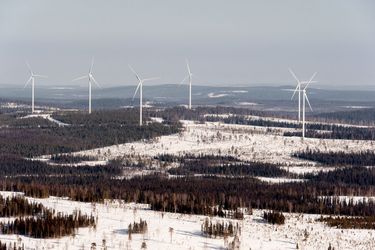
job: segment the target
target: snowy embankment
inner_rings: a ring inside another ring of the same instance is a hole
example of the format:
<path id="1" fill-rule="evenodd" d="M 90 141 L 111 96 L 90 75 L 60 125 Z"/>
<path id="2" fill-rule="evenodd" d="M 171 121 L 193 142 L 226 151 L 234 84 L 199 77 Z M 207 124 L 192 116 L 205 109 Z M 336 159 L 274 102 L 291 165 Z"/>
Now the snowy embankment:
<path id="1" fill-rule="evenodd" d="M 20 117 L 19 119 L 36 118 L 38 117 L 41 118 L 45 119 L 49 121 L 58 125 L 59 126 L 70 126 L 70 124 L 64 123 L 55 119 L 51 117 L 51 114 L 30 114 L 32 115 L 23 116 L 25 117 Z"/>
<path id="2" fill-rule="evenodd" d="M 222 238 L 205 238 L 201 232 L 201 226 L 207 216 L 164 213 L 150 210 L 146 204 L 122 203 L 117 201 L 109 202 L 104 204 L 76 202 L 63 198 L 51 197 L 47 199 L 28 198 L 29 200 L 41 203 L 45 206 L 66 213 L 72 213 L 76 208 L 87 214 L 94 214 L 97 218 L 97 225 L 95 229 L 80 228 L 75 236 L 64 237 L 59 239 L 37 239 L 14 235 L 0 235 L 0 241 L 5 242 L 18 242 L 25 245 L 26 249 L 89 249 L 94 242 L 97 249 L 101 249 L 105 246 L 109 249 L 140 249 L 143 241 L 149 249 L 224 249 L 234 237 L 229 237 L 226 241 Z M 344 230 L 331 228 L 316 220 L 321 215 L 292 214 L 284 213 L 286 220 L 286 225 L 272 225 L 265 222 L 262 217 L 263 211 L 254 209 L 252 215 L 246 215 L 244 220 L 232 220 L 213 217 L 212 221 L 231 221 L 240 225 L 242 231 L 239 237 L 240 249 L 296 249 L 297 243 L 300 249 L 327 249 L 329 244 L 336 249 L 374 249 L 375 245 L 374 239 L 375 235 L 375 230 Z M 128 238 L 128 225 L 140 219 L 147 221 L 148 231 L 144 234 L 132 234 L 132 240 Z M 5 195 L 12 194 L 5 191 Z"/>
<path id="3" fill-rule="evenodd" d="M 184 129 L 181 133 L 159 137 L 149 141 L 140 141 L 87 150 L 73 153 L 77 155 L 85 155 L 98 157 L 101 160 L 108 160 L 125 156 L 129 158 L 141 156 L 151 158 L 157 155 L 162 154 L 184 155 L 188 153 L 193 154 L 206 154 L 229 155 L 233 156 L 245 161 L 258 161 L 279 164 L 284 167 L 287 167 L 291 172 L 313 172 L 327 169 L 317 165 L 316 163 L 296 158 L 291 155 L 295 152 L 308 149 L 315 150 L 319 150 L 324 152 L 333 151 L 356 152 L 366 150 L 375 150 L 375 145 L 370 141 L 340 140 L 309 138 L 303 140 L 299 137 L 286 137 L 282 136 L 282 129 L 260 127 L 256 126 L 239 125 L 225 124 L 217 122 L 207 122 L 203 124 L 199 124 L 192 121 L 182 121 Z M 294 171 L 294 167 L 299 168 Z"/>

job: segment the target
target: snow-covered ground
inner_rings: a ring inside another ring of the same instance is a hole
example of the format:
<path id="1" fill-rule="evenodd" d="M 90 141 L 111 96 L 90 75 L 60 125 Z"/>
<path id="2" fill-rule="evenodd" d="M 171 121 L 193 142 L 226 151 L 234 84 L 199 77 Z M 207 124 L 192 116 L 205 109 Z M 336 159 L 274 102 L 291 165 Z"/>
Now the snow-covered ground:
<path id="1" fill-rule="evenodd" d="M 250 160 L 281 164 L 292 172 L 312 172 L 318 170 L 316 163 L 292 157 L 293 152 L 308 149 L 326 151 L 349 151 L 375 150 L 375 145 L 370 141 L 341 140 L 306 138 L 303 140 L 299 137 L 286 137 L 282 136 L 283 131 L 289 130 L 293 131 L 293 129 L 280 128 L 276 129 L 268 129 L 264 127 L 226 124 L 215 122 L 207 122 L 203 124 L 199 124 L 192 121 L 182 121 L 185 130 L 181 132 L 182 133 L 158 137 L 150 141 L 141 141 L 116 145 L 77 152 L 74 154 L 94 156 L 102 160 L 107 160 L 123 156 L 132 157 L 142 156 L 151 158 L 156 155 L 164 153 L 178 155 L 182 155 L 187 153 L 231 155 L 246 161 Z"/>
<path id="2" fill-rule="evenodd" d="M 250 102 L 240 102 L 236 104 L 246 106 L 251 106 L 260 105 L 258 103 Z"/>
<path id="3" fill-rule="evenodd" d="M 142 242 L 146 243 L 148 249 L 225 249 L 226 245 L 224 238 L 206 238 L 201 233 L 201 226 L 207 216 L 175 214 L 171 213 L 163 213 L 149 210 L 147 205 L 130 203 L 126 204 L 115 201 L 104 204 L 76 202 L 63 198 L 51 197 L 47 199 L 41 199 L 27 198 L 32 201 L 39 202 L 45 206 L 66 213 L 71 213 L 76 209 L 80 209 L 83 213 L 96 215 L 98 219 L 96 229 L 90 228 L 80 228 L 75 236 L 70 236 L 57 239 L 37 239 L 21 236 L 19 242 L 25 244 L 26 249 L 90 249 L 92 243 L 96 243 L 96 249 L 102 249 L 104 239 L 108 249 L 140 249 Z M 375 230 L 344 230 L 331 228 L 320 222 L 315 221 L 320 215 L 292 214 L 284 213 L 286 220 L 285 225 L 278 226 L 265 223 L 262 217 L 263 211 L 259 210 L 253 210 L 253 215 L 246 215 L 244 220 L 232 220 L 233 223 L 238 223 L 241 228 L 240 241 L 240 249 L 296 249 L 297 243 L 300 249 L 327 249 L 330 243 L 336 249 L 374 249 L 375 245 L 374 239 L 375 235 Z M 127 226 L 131 223 L 140 219 L 146 220 L 148 225 L 148 232 L 144 234 L 132 234 L 132 240 L 128 239 Z M 0 235 L 0 241 L 5 242 L 17 242 L 18 235 Z M 213 217 L 212 221 L 230 221 L 227 219 Z M 231 241 L 234 237 L 229 237 L 227 241 Z M 169 228 L 173 229 L 171 234 Z"/>
<path id="4" fill-rule="evenodd" d="M 213 93 L 214 92 L 208 94 L 209 99 L 210 98 L 218 98 L 228 96 L 228 94 L 221 94 Z"/>
<path id="5" fill-rule="evenodd" d="M 24 119 L 33 118 L 39 117 L 47 120 L 53 123 L 55 123 L 59 126 L 68 126 L 71 124 L 64 123 L 55 119 L 51 117 L 51 114 L 43 114 L 39 113 L 41 114 L 32 114 L 22 117 L 18 118 L 20 119 Z"/>
<path id="6" fill-rule="evenodd" d="M 265 182 L 278 184 L 283 183 L 298 182 L 302 182 L 307 180 L 301 179 L 284 178 L 265 177 L 255 177 L 258 179 Z"/>

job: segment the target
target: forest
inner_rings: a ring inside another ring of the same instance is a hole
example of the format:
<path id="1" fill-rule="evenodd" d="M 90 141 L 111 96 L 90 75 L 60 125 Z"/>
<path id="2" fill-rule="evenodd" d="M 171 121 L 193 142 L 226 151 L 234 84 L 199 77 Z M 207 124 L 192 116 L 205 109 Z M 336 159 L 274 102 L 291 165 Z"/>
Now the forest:
<path id="1" fill-rule="evenodd" d="M 51 175 L 68 176 L 75 175 L 73 176 L 86 175 L 110 175 L 108 176 L 118 175 L 122 173 L 122 166 L 119 166 L 115 161 L 111 162 L 104 166 L 99 165 L 93 166 L 86 166 L 86 165 L 74 167 L 66 166 L 51 166 L 44 162 L 35 160 L 25 159 L 20 157 L 16 155 L 10 155 L 0 154 L 0 175 L 5 176 L 46 176 Z"/>
<path id="2" fill-rule="evenodd" d="M 140 221 L 138 222 L 133 222 L 133 225 L 131 222 L 128 226 L 128 233 L 129 235 L 134 234 L 142 234 L 146 233 L 148 229 L 147 224 L 148 223 L 144 220 L 140 219 Z"/>
<path id="3" fill-rule="evenodd" d="M 178 162 L 180 163 L 179 167 L 169 169 L 168 172 L 173 175 L 192 175 L 196 174 L 213 175 L 238 176 L 253 176 L 276 177 L 296 177 L 292 174 L 274 164 L 258 162 L 243 162 L 231 156 L 202 155 L 197 156 L 189 155 L 182 157 L 167 155 L 161 155 L 156 158 L 162 161 L 174 162 Z"/>
<path id="4" fill-rule="evenodd" d="M 375 140 L 375 128 L 373 127 L 368 128 L 362 127 L 354 127 L 334 125 L 310 125 L 312 126 L 307 126 L 307 128 L 305 136 L 311 138 L 334 139 L 360 140 Z M 301 137 L 303 132 L 297 132 L 287 131 L 282 135 L 287 136 L 296 136 Z M 321 130 L 323 131 L 314 130 L 313 127 L 326 128 Z"/>
<path id="5" fill-rule="evenodd" d="M 275 211 L 271 211 L 269 212 L 265 211 L 263 214 L 263 218 L 269 223 L 274 224 L 276 224 L 280 225 L 285 224 L 285 216 L 280 212 Z"/>
<path id="6" fill-rule="evenodd" d="M 79 227 L 95 227 L 96 223 L 95 218 L 92 216 L 82 215 L 80 211 L 75 211 L 70 215 L 66 215 L 59 213 L 56 214 L 47 209 L 41 216 L 31 217 L 21 217 L 17 218 L 13 221 L 7 222 L 0 222 L 0 230 L 2 234 L 14 234 L 23 235 L 35 238 L 58 238 L 69 235 L 73 235 Z"/>
<path id="7" fill-rule="evenodd" d="M 348 153 L 343 151 L 333 152 L 322 152 L 318 150 L 305 150 L 307 151 L 302 151 L 294 153 L 293 156 L 299 158 L 303 159 L 317 162 L 324 165 L 333 166 L 371 166 L 375 165 L 375 153 L 372 151 L 368 151 L 352 152 Z"/>
<path id="8" fill-rule="evenodd" d="M 75 155 L 68 153 L 66 154 L 55 154 L 51 156 L 50 160 L 55 163 L 66 164 L 70 164 L 79 163 L 83 161 L 96 161 L 97 159 L 97 158 L 93 156 L 81 155 Z"/>
<path id="9" fill-rule="evenodd" d="M 339 217 L 341 216 L 335 217 L 330 216 L 328 217 L 323 217 L 322 215 L 322 217 L 318 219 L 318 221 L 323 222 L 330 226 L 331 227 L 333 227 L 341 229 L 367 229 L 371 230 L 375 229 L 375 217 L 373 216 L 359 217 Z"/>
<path id="10" fill-rule="evenodd" d="M 374 125 L 375 123 L 375 109 L 373 108 L 367 108 L 363 109 L 346 111 L 340 111 L 325 113 L 320 113 L 313 116 L 326 121 L 333 121 L 342 123 L 346 123 L 362 125 Z"/>
<path id="11" fill-rule="evenodd" d="M 53 238 L 71 235 L 80 227 L 89 227 L 87 226 L 95 227 L 96 220 L 93 216 L 82 215 L 80 211 L 75 211 L 70 215 L 65 215 L 61 213 L 57 213 L 51 209 L 45 208 L 42 204 L 28 201 L 25 197 L 19 195 L 5 198 L 0 195 L 0 217 L 4 218 L 17 217 L 13 220 L 6 222 L 4 220 L 0 222 L 0 232 L 3 234 L 17 234 L 37 238 Z"/>
<path id="12" fill-rule="evenodd" d="M 347 181 L 335 183 L 330 180 L 324 181 L 319 179 L 301 183 L 268 184 L 249 177 L 234 178 L 200 177 L 167 178 L 162 176 L 152 176 L 135 177 L 131 179 L 114 179 L 100 175 L 60 177 L 48 176 L 41 177 L 29 176 L 6 178 L 1 177 L 0 181 L 4 190 L 25 192 L 25 195 L 36 197 L 61 196 L 68 196 L 74 200 L 88 202 L 101 202 L 105 199 L 121 199 L 127 202 L 147 203 L 151 205 L 151 209 L 159 211 L 193 214 L 214 215 L 232 218 L 242 218 L 243 214 L 237 209 L 246 207 L 250 212 L 252 208 L 276 210 L 282 212 L 310 213 L 334 215 L 369 216 L 375 214 L 375 204 L 371 202 L 363 203 L 342 202 L 338 199 L 328 197 L 339 195 L 375 195 L 373 186 L 358 186 L 355 180 L 351 181 L 350 177 L 352 173 L 347 171 Z M 364 180 L 369 177 L 368 172 L 364 172 L 359 176 Z M 331 171 L 326 175 L 332 175 Z M 320 198 L 325 195 L 327 198 Z M 341 172 L 333 172 L 337 174 Z"/>
<path id="13" fill-rule="evenodd" d="M 24 125 L 20 126 L 13 124 L 3 127 L 0 131 L 0 154 L 16 154 L 21 156 L 30 157 L 48 154 L 68 153 L 69 152 L 100 147 L 139 140 L 148 140 L 161 135 L 166 135 L 180 132 L 181 126 L 178 122 L 173 123 L 163 124 L 151 122 L 149 118 L 145 116 L 146 125 L 140 127 L 138 123 L 138 113 L 132 109 L 121 109 L 123 110 L 101 111 L 96 111 L 89 115 L 84 113 L 70 112 L 54 113 L 53 117 L 71 125 L 59 127 L 55 124 L 46 126 L 34 125 L 35 120 L 21 119 L 25 122 L 29 122 L 29 125 Z M 20 119 L 13 118 L 15 121 Z M 40 121 L 39 117 L 36 121 Z M 42 119 L 43 123 L 46 120 Z"/>
<path id="14" fill-rule="evenodd" d="M 218 237 L 232 237 L 237 234 L 241 229 L 237 222 L 234 226 L 232 222 L 213 222 L 208 218 L 206 218 L 204 222 L 201 226 L 201 230 L 203 234 L 207 237 L 217 238 Z"/>
<path id="15" fill-rule="evenodd" d="M 2 196 L 0 196 L 0 217 L 15 217 L 31 215 L 42 213 L 46 211 L 44 207 L 40 204 L 36 203 L 31 203 L 21 196 L 14 196 L 5 198 Z"/>
<path id="16" fill-rule="evenodd" d="M 305 174 L 304 178 L 317 182 L 321 182 L 339 184 L 344 184 L 355 185 L 359 187 L 367 187 L 372 188 L 375 184 L 375 167 L 363 167 L 357 166 L 355 167 L 351 167 L 337 168 L 333 171 L 325 172 L 320 172 L 317 174 Z"/>

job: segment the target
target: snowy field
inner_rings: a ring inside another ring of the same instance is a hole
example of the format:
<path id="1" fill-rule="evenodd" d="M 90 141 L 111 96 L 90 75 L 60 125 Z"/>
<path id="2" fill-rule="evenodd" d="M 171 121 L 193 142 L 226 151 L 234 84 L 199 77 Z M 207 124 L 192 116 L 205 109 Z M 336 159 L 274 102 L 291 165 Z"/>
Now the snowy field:
<path id="1" fill-rule="evenodd" d="M 0 241 L 5 242 L 17 242 L 24 243 L 27 249 L 90 249 L 92 243 L 96 243 L 97 249 L 102 249 L 104 239 L 107 249 L 140 249 L 142 242 L 146 243 L 148 249 L 225 249 L 227 242 L 232 241 L 233 237 L 229 237 L 227 241 L 222 238 L 206 238 L 201 233 L 201 226 L 207 216 L 187 215 L 157 212 L 149 210 L 147 205 L 141 204 L 125 204 L 117 202 L 109 202 L 102 204 L 75 202 L 63 198 L 51 197 L 47 199 L 40 199 L 28 198 L 29 200 L 41 203 L 45 206 L 66 213 L 72 213 L 76 208 L 87 214 L 92 214 L 98 217 L 96 229 L 91 228 L 80 228 L 75 236 L 64 237 L 59 239 L 36 239 L 14 235 L 0 235 Z M 336 249 L 374 249 L 375 245 L 374 239 L 375 235 L 375 230 L 344 230 L 331 228 L 322 223 L 315 221 L 320 215 L 285 214 L 286 224 L 278 226 L 265 223 L 262 217 L 263 210 L 253 210 L 253 215 L 246 215 L 244 220 L 232 220 L 233 223 L 238 223 L 241 228 L 240 241 L 240 249 L 296 249 L 297 243 L 300 249 L 327 249 L 330 243 Z M 148 231 L 145 235 L 137 234 L 132 234 L 132 239 L 128 240 L 127 228 L 129 224 L 140 219 L 147 221 Z M 213 221 L 223 221 L 223 219 L 214 216 Z M 2 192 L 3 195 L 10 195 L 10 192 Z"/>
<path id="2" fill-rule="evenodd" d="M 64 123 L 55 119 L 51 117 L 51 114 L 45 114 L 39 113 L 41 114 L 32 114 L 22 117 L 18 118 L 20 119 L 37 118 L 42 118 L 47 120 L 53 123 L 55 123 L 59 126 L 68 126 L 71 124 Z"/>
<path id="3" fill-rule="evenodd" d="M 285 137 L 282 135 L 284 131 L 295 131 L 294 129 L 282 128 L 270 128 L 254 126 L 225 124 L 217 122 L 207 122 L 203 124 L 199 124 L 192 121 L 182 121 L 184 129 L 181 133 L 159 137 L 149 141 L 141 141 L 116 145 L 100 148 L 78 152 L 75 154 L 94 156 L 99 158 L 99 160 L 108 160 L 125 156 L 129 158 L 147 157 L 151 158 L 157 155 L 167 153 L 165 154 L 183 155 L 187 153 L 200 154 L 207 154 L 230 155 L 245 161 L 257 161 L 281 164 L 292 172 L 304 173 L 309 172 L 315 172 L 326 169 L 319 166 L 316 163 L 292 157 L 293 152 L 309 149 L 324 151 L 340 151 L 353 152 L 365 150 L 374 150 L 375 147 L 371 141 L 340 140 L 307 138 L 303 140 L 299 137 Z"/>

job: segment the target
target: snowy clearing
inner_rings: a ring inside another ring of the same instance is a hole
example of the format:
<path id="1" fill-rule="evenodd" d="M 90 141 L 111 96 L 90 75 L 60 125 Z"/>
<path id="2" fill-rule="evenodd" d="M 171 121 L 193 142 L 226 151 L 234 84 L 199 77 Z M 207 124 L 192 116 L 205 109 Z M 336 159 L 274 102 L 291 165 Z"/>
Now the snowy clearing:
<path id="1" fill-rule="evenodd" d="M 71 201 L 66 198 L 51 197 L 47 199 L 27 198 L 31 201 L 40 202 L 45 206 L 66 213 L 71 213 L 76 209 L 80 209 L 83 213 L 96 215 L 98 219 L 96 229 L 91 228 L 80 228 L 75 237 L 71 236 L 55 239 L 37 239 L 21 236 L 19 241 L 25 245 L 26 249 L 89 249 L 92 243 L 96 243 L 97 249 L 102 249 L 104 239 L 107 249 L 140 249 L 142 242 L 146 243 L 148 249 L 222 249 L 226 247 L 226 241 L 222 238 L 205 238 L 201 232 L 201 226 L 207 216 L 165 213 L 149 210 L 148 205 L 130 203 L 126 204 L 116 201 L 108 201 L 104 204 L 76 202 Z M 244 220 L 232 220 L 213 217 L 212 221 L 231 221 L 238 224 L 241 228 L 240 241 L 240 249 L 296 249 L 297 243 L 300 249 L 327 249 L 330 243 L 336 249 L 374 249 L 375 245 L 374 239 L 375 235 L 375 230 L 344 230 L 331 228 L 320 222 L 315 221 L 320 215 L 292 214 L 284 213 L 286 220 L 285 225 L 272 225 L 265 222 L 262 217 L 263 211 L 254 209 L 252 215 L 246 215 Z M 144 234 L 132 234 L 132 239 L 128 240 L 127 228 L 129 224 L 140 219 L 146 220 L 148 225 L 148 232 Z M 0 241 L 5 242 L 17 242 L 18 235 L 0 235 Z M 11 195 L 11 192 L 4 192 L 5 195 Z M 228 237 L 229 243 L 234 237 Z"/>
<path id="2" fill-rule="evenodd" d="M 241 125 L 224 124 L 217 122 L 207 122 L 203 124 L 199 124 L 192 121 L 182 121 L 185 130 L 180 133 L 156 138 L 150 141 L 141 141 L 76 152 L 75 155 L 85 155 L 98 157 L 101 160 L 108 160 L 125 156 L 130 157 L 135 157 L 142 156 L 151 158 L 160 154 L 164 154 L 183 155 L 187 153 L 198 154 L 206 154 L 229 155 L 233 156 L 245 161 L 259 161 L 280 164 L 286 167 L 317 166 L 315 162 L 308 161 L 292 157 L 293 152 L 309 149 L 314 150 L 318 149 L 323 152 L 332 151 L 356 152 L 366 150 L 375 150 L 375 145 L 370 141 L 341 140 L 306 138 L 303 140 L 299 137 L 285 137 L 281 134 L 286 129 L 268 129 L 264 127 Z"/>

